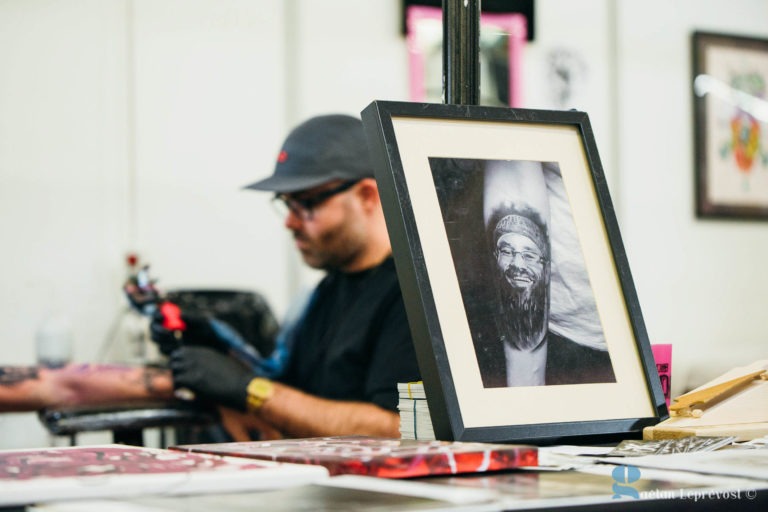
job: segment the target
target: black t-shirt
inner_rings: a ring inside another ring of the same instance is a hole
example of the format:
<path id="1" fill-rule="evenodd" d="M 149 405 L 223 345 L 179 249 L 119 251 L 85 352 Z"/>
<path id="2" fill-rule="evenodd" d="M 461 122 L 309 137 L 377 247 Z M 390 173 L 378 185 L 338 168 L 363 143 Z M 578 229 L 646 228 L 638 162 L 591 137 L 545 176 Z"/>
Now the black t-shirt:
<path id="1" fill-rule="evenodd" d="M 390 256 L 379 266 L 357 273 L 330 272 L 319 284 L 307 313 L 298 329 L 295 342 L 286 372 L 280 381 L 310 394 L 330 399 L 371 402 L 389 410 L 396 411 L 398 402 L 397 383 L 420 380 L 420 375 L 393 260 Z"/>

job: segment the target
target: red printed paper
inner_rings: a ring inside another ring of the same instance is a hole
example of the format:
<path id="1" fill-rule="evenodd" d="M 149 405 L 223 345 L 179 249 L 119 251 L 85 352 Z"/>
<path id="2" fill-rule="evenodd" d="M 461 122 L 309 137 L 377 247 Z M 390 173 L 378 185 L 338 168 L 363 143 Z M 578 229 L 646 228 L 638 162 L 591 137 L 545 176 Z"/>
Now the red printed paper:
<path id="1" fill-rule="evenodd" d="M 538 452 L 535 446 L 418 440 L 408 440 L 355 436 L 344 436 L 287 440 L 185 445 L 170 448 L 177 450 L 296 463 L 322 465 L 333 475 L 346 474 L 364 475 L 388 478 L 402 478 L 432 475 L 470 473 L 506 470 L 526 466 L 536 466 L 538 462 Z"/>

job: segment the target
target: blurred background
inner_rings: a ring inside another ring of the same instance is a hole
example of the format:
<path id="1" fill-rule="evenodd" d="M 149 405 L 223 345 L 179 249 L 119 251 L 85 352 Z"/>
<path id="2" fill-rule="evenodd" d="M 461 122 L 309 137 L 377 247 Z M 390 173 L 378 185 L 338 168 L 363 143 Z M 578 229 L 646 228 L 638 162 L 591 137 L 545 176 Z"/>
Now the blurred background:
<path id="1" fill-rule="evenodd" d="M 73 361 L 95 361 L 115 338 L 142 327 L 126 319 L 126 301 L 121 291 L 131 254 L 149 265 L 160 289 L 221 288 L 262 293 L 279 318 L 286 313 L 292 297 L 316 281 L 318 274 L 303 267 L 269 201 L 269 194 L 241 190 L 242 186 L 271 173 L 280 143 L 292 125 L 319 113 L 342 112 L 356 115 L 374 99 L 410 100 L 413 79 L 401 0 L 282 0 L 0 0 L 0 299 L 0 365 L 34 365 L 36 335 L 52 325 L 70 332 Z M 530 38 L 524 41 L 514 66 L 519 107 L 581 110 L 589 113 L 651 343 L 673 343 L 672 396 L 736 367 L 767 356 L 768 223 L 751 221 L 700 220 L 695 216 L 691 34 L 695 30 L 768 38 L 768 3 L 763 0 L 535 0 Z M 49 438 L 33 413 L 0 415 L 0 448 L 43 446 Z"/>

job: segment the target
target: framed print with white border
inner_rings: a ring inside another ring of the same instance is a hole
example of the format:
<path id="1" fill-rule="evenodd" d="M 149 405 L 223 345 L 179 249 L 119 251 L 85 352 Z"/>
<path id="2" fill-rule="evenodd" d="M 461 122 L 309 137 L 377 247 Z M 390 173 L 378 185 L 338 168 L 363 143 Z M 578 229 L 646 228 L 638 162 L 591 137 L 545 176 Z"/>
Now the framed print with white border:
<path id="1" fill-rule="evenodd" d="M 565 439 L 639 435 L 643 428 L 667 418 L 667 409 L 588 116 L 578 111 L 551 111 L 421 103 L 374 101 L 362 113 L 394 256 L 435 433 L 440 440 L 503 442 L 561 442 Z"/>

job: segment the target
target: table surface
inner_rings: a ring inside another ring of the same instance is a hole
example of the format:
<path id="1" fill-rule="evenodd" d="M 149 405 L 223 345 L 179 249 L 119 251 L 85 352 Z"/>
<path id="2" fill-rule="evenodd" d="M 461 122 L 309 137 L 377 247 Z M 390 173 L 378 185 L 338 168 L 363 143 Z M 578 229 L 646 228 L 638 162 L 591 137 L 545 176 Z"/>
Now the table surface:
<path id="1" fill-rule="evenodd" d="M 142 496 L 111 500 L 57 502 L 13 509 L 34 512 L 83 512 L 110 510 L 125 512 L 193 512 L 259 510 L 363 511 L 404 510 L 492 511 L 501 510 L 557 510 L 577 512 L 604 510 L 641 511 L 694 510 L 768 510 L 768 479 L 747 478 L 639 467 L 635 478 L 618 478 L 615 469 L 627 466 L 591 463 L 579 468 L 559 471 L 535 470 L 517 470 L 491 473 L 395 480 L 347 475 L 332 477 L 314 483 L 258 492 L 216 493 L 170 497 L 166 496 Z"/>

